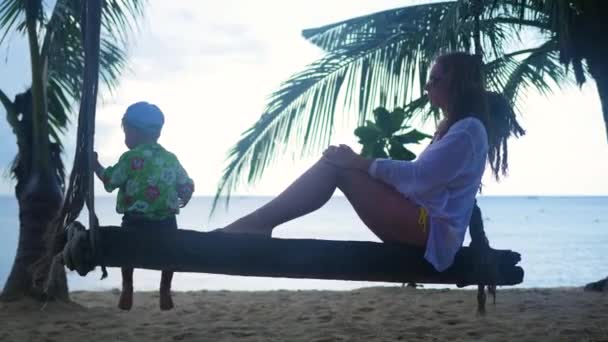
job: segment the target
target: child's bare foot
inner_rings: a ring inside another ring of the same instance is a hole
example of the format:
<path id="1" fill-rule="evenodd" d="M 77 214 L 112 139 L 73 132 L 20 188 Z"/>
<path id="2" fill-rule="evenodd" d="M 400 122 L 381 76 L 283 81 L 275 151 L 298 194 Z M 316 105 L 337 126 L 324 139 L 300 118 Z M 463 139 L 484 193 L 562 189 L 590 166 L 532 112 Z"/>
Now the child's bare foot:
<path id="1" fill-rule="evenodd" d="M 174 305 L 172 300 L 171 291 L 169 290 L 165 290 L 161 289 L 160 292 L 160 308 L 163 312 L 164 311 L 170 310 L 174 308 Z"/>
<path id="2" fill-rule="evenodd" d="M 121 310 L 125 310 L 127 311 L 131 309 L 132 308 L 133 300 L 133 287 L 131 286 L 123 286 L 119 301 L 118 306 Z"/>

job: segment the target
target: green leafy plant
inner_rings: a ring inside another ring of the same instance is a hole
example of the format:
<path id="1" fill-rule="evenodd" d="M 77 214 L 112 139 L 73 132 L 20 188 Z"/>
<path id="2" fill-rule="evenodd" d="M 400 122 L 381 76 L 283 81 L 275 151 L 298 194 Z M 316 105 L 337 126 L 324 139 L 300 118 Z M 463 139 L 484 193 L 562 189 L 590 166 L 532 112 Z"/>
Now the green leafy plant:
<path id="1" fill-rule="evenodd" d="M 399 160 L 412 160 L 416 158 L 415 154 L 404 146 L 410 144 L 418 144 L 422 139 L 431 138 L 431 136 L 412 128 L 408 123 L 412 117 L 411 113 L 405 111 L 401 108 L 395 108 L 391 113 L 385 107 L 378 107 L 373 111 L 374 121 L 368 120 L 361 126 L 355 129 L 354 133 L 359 139 L 359 143 L 363 145 L 361 153 L 362 157 L 375 158 L 389 158 Z"/>

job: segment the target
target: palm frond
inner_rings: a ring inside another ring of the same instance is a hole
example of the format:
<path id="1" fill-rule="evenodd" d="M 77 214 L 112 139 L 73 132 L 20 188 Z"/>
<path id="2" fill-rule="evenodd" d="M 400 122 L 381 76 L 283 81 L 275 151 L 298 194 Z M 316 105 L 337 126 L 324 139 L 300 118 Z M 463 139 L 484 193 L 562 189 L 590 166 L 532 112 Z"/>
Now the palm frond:
<path id="1" fill-rule="evenodd" d="M 58 0 L 46 30 L 45 43 L 42 48 L 48 61 L 48 84 L 50 136 L 62 149 L 60 136 L 69 121 L 69 114 L 73 112 L 73 104 L 80 99 L 82 82 L 84 70 L 84 54 L 81 29 L 82 21 L 81 12 L 82 0 L 76 1 L 66 1 Z M 100 64 L 101 81 L 111 90 L 117 86 L 119 78 L 126 65 L 127 39 L 133 24 L 142 13 L 144 0 L 112 0 L 105 1 L 102 11 L 102 18 L 105 29 L 101 39 Z"/>
<path id="2" fill-rule="evenodd" d="M 256 181 L 273 160 L 276 151 L 285 151 L 287 145 L 293 149 L 300 149 L 304 155 L 321 149 L 329 140 L 333 125 L 334 114 L 340 97 L 344 100 L 342 106 L 346 112 L 354 108 L 359 112 L 359 124 L 365 120 L 376 106 L 402 106 L 422 96 L 430 64 L 434 57 L 445 51 L 465 49 L 470 43 L 473 26 L 471 21 L 461 20 L 458 2 L 442 2 L 387 11 L 316 29 L 305 31 L 305 35 L 329 52 L 326 56 L 290 78 L 270 97 L 268 104 L 259 121 L 245 133 L 229 153 L 228 162 L 218 187 L 213 208 L 223 193 L 228 201 L 231 192 L 246 180 L 250 184 Z M 512 34 L 512 28 L 486 15 L 480 24 L 485 43 L 491 47 L 487 51 L 502 52 L 502 45 Z"/>
<path id="3" fill-rule="evenodd" d="M 81 28 L 82 22 L 81 9 L 83 0 L 58 0 L 52 10 L 50 18 L 46 23 L 41 10 L 40 23 L 45 28 L 43 44 L 41 48 L 42 56 L 48 63 L 48 83 L 50 136 L 57 143 L 61 144 L 60 135 L 69 121 L 68 116 L 72 111 L 73 104 L 80 98 L 83 73 L 84 59 Z M 103 83 L 111 90 L 117 86 L 119 78 L 126 65 L 127 39 L 143 12 L 145 0 L 106 0 L 102 9 L 102 20 L 103 28 L 100 58 L 100 72 Z M 25 19 L 25 5 L 31 3 L 42 8 L 42 1 L 5 0 L 0 3 L 0 43 L 4 40 L 8 33 L 14 30 L 22 30 Z"/>
<path id="4" fill-rule="evenodd" d="M 314 63 L 305 70 L 295 75 L 283 84 L 279 90 L 273 94 L 262 117 L 248 130 L 244 133 L 235 147 L 230 151 L 228 159 L 229 163 L 220 184 L 220 189 L 227 189 L 229 193 L 234 188 L 240 184 L 238 177 L 231 177 L 232 174 L 247 172 L 247 181 L 251 183 L 257 180 L 264 170 L 274 159 L 274 151 L 280 149 L 284 152 L 288 145 L 292 143 L 302 145 L 306 142 L 312 142 L 311 146 L 327 144 L 334 122 L 333 117 L 337 104 L 337 93 L 349 76 L 349 60 L 347 56 L 341 59 L 332 57 Z M 216 196 L 213 207 L 215 208 L 219 196 L 220 190 Z M 245 169 L 250 165 L 249 172 Z M 303 154 L 308 153 L 304 149 Z"/>
<path id="5" fill-rule="evenodd" d="M 327 55 L 317 62 L 310 65 L 306 70 L 291 77 L 270 98 L 269 103 L 259 122 L 246 132 L 229 154 L 228 163 L 217 190 L 213 207 L 214 209 L 221 194 L 225 194 L 227 202 L 231 192 L 242 183 L 241 175 L 247 174 L 247 182 L 251 184 L 256 181 L 273 160 L 277 146 L 301 149 L 304 153 L 319 150 L 329 139 L 338 97 L 344 97 L 343 107 L 347 112 L 355 107 L 359 114 L 359 123 L 363 122 L 375 106 L 385 106 L 389 103 L 394 106 L 408 104 L 404 109 L 410 113 L 423 114 L 427 117 L 438 112 L 430 107 L 422 91 L 432 59 L 441 53 L 452 50 L 470 50 L 474 25 L 466 12 L 463 0 L 407 7 L 377 13 L 314 29 L 304 30 L 303 36 L 326 51 Z M 513 22 L 525 27 L 527 18 L 508 17 L 514 11 L 514 5 L 500 9 L 497 17 L 495 7 L 485 11 L 482 16 L 480 26 L 483 44 L 488 57 L 504 55 L 503 46 L 518 38 L 518 28 Z M 420 94 L 415 97 L 415 88 Z"/>
<path id="6" fill-rule="evenodd" d="M 51 12 L 50 18 L 45 17 L 41 1 L 4 0 L 0 4 L 0 44 L 9 33 L 14 31 L 24 34 L 24 26 L 26 5 L 39 6 L 34 12 L 41 14 L 37 17 L 43 38 L 41 49 L 41 56 L 47 72 L 47 91 L 49 134 L 51 145 L 51 160 L 60 183 L 64 184 L 65 169 L 60 157 L 63 150 L 62 139 L 75 103 L 80 100 L 84 69 L 84 54 L 82 36 L 82 0 L 57 0 Z M 102 9 L 103 30 L 101 39 L 100 66 L 101 80 L 111 90 L 116 86 L 120 75 L 126 65 L 126 59 L 128 36 L 143 13 L 144 0 L 106 0 Z M 29 160 L 27 156 L 17 156 L 11 168 L 14 176 L 22 175 L 28 169 L 22 160 Z M 23 116 L 21 121 L 17 120 L 15 126 L 22 131 L 30 131 L 31 121 Z M 29 154 L 24 150 L 29 144 L 24 140 L 20 148 L 20 153 Z M 21 141 L 32 134 L 24 134 Z"/>
<path id="7" fill-rule="evenodd" d="M 54 79 L 65 91 L 68 97 L 75 99 L 80 98 L 80 91 L 84 61 L 84 55 L 81 32 L 81 1 L 68 1 L 65 7 L 55 9 L 63 12 L 57 25 L 54 29 L 54 35 L 49 47 L 49 79 Z M 100 58 L 100 70 L 104 83 L 111 89 L 117 85 L 118 78 L 126 63 L 127 38 L 133 27 L 132 23 L 142 14 L 142 0 L 113 0 L 104 2 L 104 6 L 102 10 L 102 21 L 104 28 L 101 45 Z"/>
<path id="8" fill-rule="evenodd" d="M 428 32 L 431 24 L 437 24 L 447 12 L 456 8 L 458 2 L 450 1 L 405 7 L 383 11 L 350 19 L 316 28 L 302 30 L 303 37 L 325 51 L 333 51 L 366 39 L 373 40 L 377 34 L 390 35 L 395 35 L 420 32 Z"/>
<path id="9" fill-rule="evenodd" d="M 23 23 L 25 20 L 25 11 L 26 1 L 20 0 L 3 0 L 0 4 L 0 44 L 2 44 L 4 40 L 8 35 L 12 31 L 20 27 L 23 29 Z"/>
<path id="10" fill-rule="evenodd" d="M 60 136 L 65 132 L 69 119 L 68 110 L 72 103 L 65 93 L 65 92 L 56 82 L 56 80 L 50 79 L 48 89 L 47 87 L 48 107 L 49 135 L 52 137 L 52 143 L 57 143 L 61 149 L 62 147 Z"/>
<path id="11" fill-rule="evenodd" d="M 515 107 L 521 113 L 523 97 L 527 91 L 533 89 L 544 95 L 548 95 L 552 93 L 553 89 L 562 85 L 572 83 L 572 78 L 568 75 L 567 70 L 564 66 L 560 64 L 556 41 L 552 39 L 535 48 L 516 51 L 502 56 L 486 64 L 487 81 L 489 88 L 497 91 L 503 94 Z"/>
<path id="12" fill-rule="evenodd" d="M 136 29 L 139 19 L 143 16 L 146 0 L 105 0 L 102 9 L 101 18 L 102 26 L 105 36 L 114 38 L 115 42 L 119 37 L 122 49 L 123 51 L 128 42 L 130 33 Z"/>

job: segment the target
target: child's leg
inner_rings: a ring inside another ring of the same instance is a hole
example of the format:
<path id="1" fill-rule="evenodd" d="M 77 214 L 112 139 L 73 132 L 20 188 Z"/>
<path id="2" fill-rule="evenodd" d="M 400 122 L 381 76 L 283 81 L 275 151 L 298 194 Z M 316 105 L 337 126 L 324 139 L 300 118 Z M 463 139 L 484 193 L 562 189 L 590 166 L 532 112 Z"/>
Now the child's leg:
<path id="1" fill-rule="evenodd" d="M 132 306 L 133 300 L 133 268 L 128 268 L 124 267 L 121 268 L 122 278 L 122 290 L 119 301 L 118 307 L 123 310 L 130 310 Z"/>
<path id="2" fill-rule="evenodd" d="M 160 295 L 160 310 L 171 310 L 174 306 L 171 295 L 171 285 L 173 274 L 173 272 L 165 270 L 161 272 Z"/>

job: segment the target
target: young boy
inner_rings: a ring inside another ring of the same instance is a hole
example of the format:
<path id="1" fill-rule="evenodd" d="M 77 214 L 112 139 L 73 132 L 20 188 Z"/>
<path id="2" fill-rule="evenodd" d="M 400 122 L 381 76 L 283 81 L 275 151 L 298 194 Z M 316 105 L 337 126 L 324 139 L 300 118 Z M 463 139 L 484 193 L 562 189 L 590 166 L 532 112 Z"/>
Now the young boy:
<path id="1" fill-rule="evenodd" d="M 164 121 L 164 115 L 157 106 L 144 102 L 138 102 L 128 107 L 122 119 L 122 125 L 125 135 L 125 144 L 130 150 L 122 154 L 116 165 L 105 168 L 96 160 L 95 171 L 109 193 L 118 188 L 116 211 L 123 215 L 122 225 L 138 229 L 177 229 L 176 216 L 180 208 L 185 206 L 190 199 L 194 190 L 194 184 L 179 162 L 176 156 L 157 143 Z M 131 310 L 133 298 L 133 268 L 122 268 L 122 291 L 118 306 L 121 310 Z M 173 302 L 171 296 L 171 284 L 173 272 L 169 270 L 162 270 L 160 287 L 160 310 L 169 310 L 173 308 Z"/>

